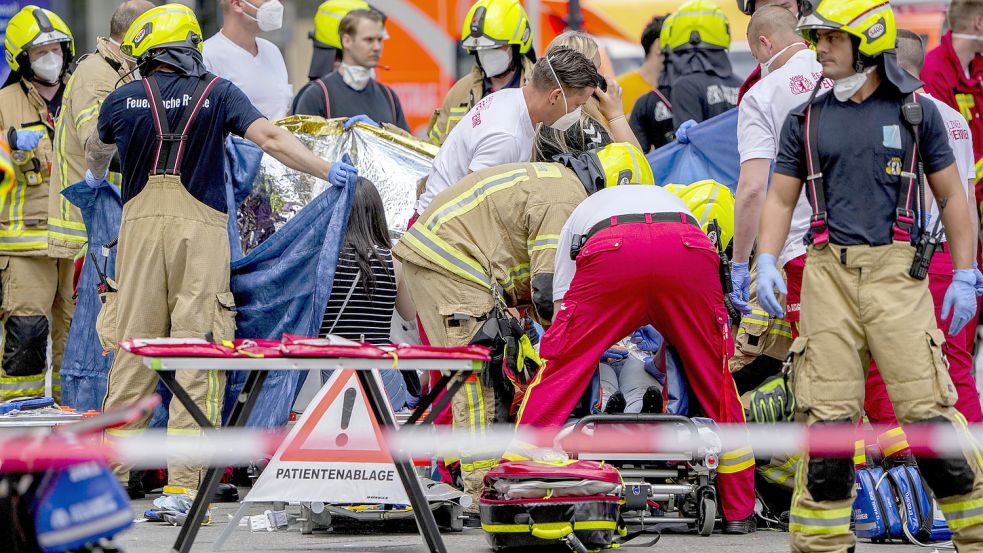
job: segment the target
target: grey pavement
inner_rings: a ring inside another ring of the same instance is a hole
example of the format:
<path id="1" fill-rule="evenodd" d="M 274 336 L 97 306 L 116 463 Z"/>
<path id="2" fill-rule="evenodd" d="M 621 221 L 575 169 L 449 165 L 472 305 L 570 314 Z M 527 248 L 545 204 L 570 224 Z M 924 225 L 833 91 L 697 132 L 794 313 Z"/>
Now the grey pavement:
<path id="1" fill-rule="evenodd" d="M 355 553 L 369 552 L 388 553 L 426 553 L 427 549 L 418 534 L 410 528 L 403 531 L 367 524 L 342 532 L 316 532 L 312 535 L 301 535 L 298 524 L 293 524 L 287 529 L 274 532 L 251 532 L 245 528 L 236 529 L 222 551 L 233 553 L 341 551 Z M 749 536 L 727 536 L 720 534 L 708 536 L 664 534 L 658 543 L 650 548 L 620 549 L 621 551 L 691 553 L 727 552 L 732 553 L 767 553 L 788 551 L 788 534 L 774 531 L 761 531 Z M 169 551 L 180 529 L 159 523 L 137 522 L 132 529 L 118 537 L 117 542 L 126 553 L 161 553 Z M 213 509 L 213 523 L 201 529 L 192 552 L 201 553 L 212 551 L 212 546 L 237 508 L 238 504 L 216 504 Z M 449 553 L 492 552 L 481 529 L 466 529 L 460 533 L 444 533 L 444 539 Z M 857 548 L 857 553 L 896 553 L 933 552 L 931 548 L 925 549 L 903 544 L 875 545 L 861 541 Z M 134 501 L 134 512 L 141 513 L 151 506 L 151 500 Z M 250 507 L 248 514 L 260 514 L 272 505 L 257 504 Z M 299 513 L 299 506 L 287 506 L 292 521 Z M 646 542 L 646 538 L 638 538 L 637 542 Z"/>

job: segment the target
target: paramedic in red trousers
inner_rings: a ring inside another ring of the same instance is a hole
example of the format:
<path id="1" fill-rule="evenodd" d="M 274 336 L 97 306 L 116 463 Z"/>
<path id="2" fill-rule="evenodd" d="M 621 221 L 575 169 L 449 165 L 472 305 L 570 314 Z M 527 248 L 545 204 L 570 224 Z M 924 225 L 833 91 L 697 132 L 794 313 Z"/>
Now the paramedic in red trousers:
<path id="1" fill-rule="evenodd" d="M 877 361 L 900 424 L 930 423 L 939 439 L 956 440 L 963 436 L 972 443 L 964 420 L 953 407 L 957 399 L 943 353 L 944 335 L 937 325 L 928 283 L 909 274 L 919 258 L 914 247 L 925 227 L 916 200 L 922 184 L 918 162 L 922 164 L 933 196 L 948 203 L 942 214 L 953 263 L 953 279 L 945 295 L 942 316 L 950 336 L 956 336 L 977 312 L 970 218 L 966 198 L 941 116 L 934 104 L 913 94 L 922 84 L 898 67 L 895 56 L 896 30 L 892 8 L 885 0 L 822 0 L 811 15 L 800 20 L 799 32 L 815 46 L 825 77 L 834 81 L 833 91 L 798 108 L 786 120 L 759 234 L 757 291 L 760 304 L 774 316 L 784 315 L 774 293 L 787 289 L 776 265 L 804 180 L 813 213 L 802 289 L 800 335 L 792 344 L 792 385 L 798 414 L 808 425 L 852 429 L 862 417 L 866 371 L 872 358 Z M 850 455 L 813 455 L 803 450 L 790 512 L 791 549 L 795 552 L 845 552 L 854 550 L 857 541 L 851 530 L 852 508 L 856 494 L 854 462 Z M 967 446 L 963 455 L 945 458 L 915 457 L 921 473 L 936 496 L 959 551 L 983 551 L 983 469 L 975 449 Z M 840 445 L 852 453 L 851 439 Z"/>
<path id="2" fill-rule="evenodd" d="M 983 423 L 983 414 L 974 376 L 972 352 L 975 335 L 974 325 L 967 325 L 958 335 L 946 337 L 946 355 L 949 366 L 949 374 L 959 395 L 955 408 L 971 423 Z M 960 180 L 964 186 L 970 206 L 969 213 L 974 228 L 979 228 L 978 214 L 975 208 L 975 178 L 972 134 L 961 114 L 927 93 L 920 93 L 921 98 L 931 101 L 937 108 L 943 120 L 949 144 L 953 152 Z M 953 265 L 948 244 L 943 241 L 943 249 L 934 255 L 929 270 L 929 287 L 934 300 L 936 317 L 941 328 L 945 328 L 941 317 L 945 293 L 952 281 Z M 925 52 L 922 40 L 917 34 L 905 29 L 898 29 L 897 58 L 900 67 L 917 78 L 921 72 Z M 894 412 L 879 372 L 873 364 L 868 378 L 865 408 L 869 417 L 874 412 L 878 421 L 894 420 Z M 932 228 L 939 215 L 937 204 L 930 198 L 932 209 L 930 223 L 927 228 Z M 978 236 L 973 233 L 974 252 Z M 885 449 L 884 454 L 889 455 L 889 451 Z"/>
<path id="3" fill-rule="evenodd" d="M 359 121 L 378 126 L 389 124 L 405 131 L 409 130 L 398 96 L 392 89 L 376 80 L 376 72 L 382 52 L 386 32 L 382 13 L 376 10 L 357 9 L 349 12 L 340 22 L 339 31 L 342 48 L 342 62 L 338 69 L 314 81 L 303 89 L 295 103 L 295 114 L 320 116 L 327 118 L 348 117 L 346 128 Z"/>
<path id="4" fill-rule="evenodd" d="M 737 0 L 738 7 L 747 15 L 752 16 L 756 10 L 766 6 L 777 6 L 782 7 L 790 11 L 797 21 L 800 16 L 811 13 L 811 0 Z M 759 64 L 746 79 L 739 89 L 738 94 L 738 105 L 743 99 L 743 98 L 751 88 L 763 78 L 762 68 Z M 795 30 L 794 26 L 789 30 Z"/>
<path id="5" fill-rule="evenodd" d="M 747 33 L 752 52 L 761 63 L 762 80 L 745 97 L 739 107 L 738 130 L 738 147 L 741 165 L 735 200 L 735 227 L 732 271 L 734 284 L 733 301 L 746 315 L 744 324 L 768 324 L 768 315 L 755 303 L 753 310 L 747 303 L 750 299 L 750 260 L 772 172 L 772 165 L 777 155 L 781 130 L 789 113 L 808 99 L 823 69 L 814 53 L 795 31 L 796 19 L 786 8 L 774 5 L 758 8 L 752 17 Z M 803 240 L 808 230 L 811 213 L 808 202 L 803 194 L 796 205 L 789 234 L 777 262 L 785 272 L 789 292 L 786 304 L 786 320 L 790 323 L 794 336 L 799 313 L 798 298 L 806 250 Z M 820 93 L 825 93 L 832 84 L 826 80 Z"/>
<path id="6" fill-rule="evenodd" d="M 105 180 L 110 161 L 118 151 L 124 176 L 121 191 L 123 206 L 116 264 L 117 291 L 103 294 L 103 305 L 97 325 L 102 343 L 111 348 L 124 339 L 162 337 L 208 339 L 215 342 L 235 338 L 235 303 L 230 288 L 230 252 L 224 180 L 224 142 L 230 132 L 246 138 L 289 167 L 319 177 L 338 187 L 354 185 L 357 169 L 342 162 L 332 164 L 313 155 L 292 134 L 266 120 L 234 84 L 206 72 L 201 53 L 202 34 L 193 11 L 180 4 L 166 4 L 148 11 L 135 20 L 125 35 L 120 51 L 134 59 L 144 78 L 121 86 L 107 97 L 100 110 L 97 131 L 86 141 L 87 180 L 91 185 Z M 155 392 L 158 376 L 134 355 L 118 349 L 109 373 L 105 410 L 129 405 Z M 205 468 L 192 462 L 171 457 L 168 464 L 168 484 L 154 504 L 161 509 L 186 512 L 198 488 Z M 225 375 L 219 371 L 179 371 L 177 379 L 211 424 L 218 425 L 222 411 Z M 199 435 L 202 429 L 178 400 L 169 403 L 168 435 Z M 127 427 L 106 431 L 109 438 L 142 432 L 148 424 L 146 418 Z M 117 475 L 126 483 L 128 467 L 117 467 Z"/>
<path id="7" fill-rule="evenodd" d="M 974 152 L 976 157 L 975 171 L 976 196 L 978 201 L 983 199 L 981 184 L 983 177 L 983 101 L 983 33 L 983 0 L 952 0 L 948 10 L 948 20 L 951 30 L 943 35 L 940 45 L 927 54 L 921 78 L 925 84 L 925 91 L 960 112 L 968 123 L 973 135 Z"/>
<path id="8" fill-rule="evenodd" d="M 743 408 L 726 363 L 733 351 L 719 273 L 720 257 L 682 199 L 654 184 L 650 166 L 639 154 L 639 175 L 629 181 L 617 175 L 607 177 L 606 182 L 626 181 L 631 184 L 602 189 L 588 197 L 577 207 L 561 231 L 553 281 L 554 321 L 540 342 L 540 356 L 547 362 L 529 388 L 519 412 L 517 424 L 557 429 L 564 424 L 597 368 L 598 360 L 612 343 L 650 323 L 678 350 L 693 396 L 708 416 L 717 422 L 744 424 Z M 742 534 L 754 532 L 754 456 L 749 446 L 721 454 L 717 480 L 726 533 Z M 599 165 L 588 160 L 572 167 L 579 175 L 596 171 Z"/>

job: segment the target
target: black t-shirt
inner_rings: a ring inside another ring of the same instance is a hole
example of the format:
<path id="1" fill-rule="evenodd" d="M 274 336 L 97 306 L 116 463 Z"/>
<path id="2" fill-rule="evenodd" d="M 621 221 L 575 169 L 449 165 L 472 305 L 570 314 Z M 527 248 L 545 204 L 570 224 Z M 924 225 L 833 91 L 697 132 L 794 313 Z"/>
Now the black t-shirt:
<path id="1" fill-rule="evenodd" d="M 330 118 L 365 115 L 379 123 L 389 123 L 409 131 L 398 97 L 393 90 L 373 79 L 363 90 L 359 91 L 348 86 L 339 72 L 335 72 L 319 79 L 328 89 L 330 100 Z M 294 114 L 328 117 L 323 90 L 317 83 L 310 83 L 299 93 L 294 105 Z"/>
<path id="2" fill-rule="evenodd" d="M 711 73 L 690 73 L 673 80 L 670 99 L 672 104 L 673 120 L 674 128 L 678 129 L 681 124 L 691 119 L 699 123 L 736 107 L 738 92 L 743 81 L 734 75 L 723 78 Z"/>
<path id="3" fill-rule="evenodd" d="M 180 163 L 181 180 L 188 191 L 198 200 L 219 211 L 226 212 L 225 171 L 225 139 L 230 132 L 242 137 L 252 123 L 263 117 L 241 90 L 229 81 L 220 78 L 211 89 L 190 129 Z M 153 168 L 158 142 L 157 133 L 143 81 L 139 80 L 125 84 L 110 94 L 102 106 L 99 117 L 98 129 L 101 142 L 116 144 L 121 158 L 123 179 L 121 193 L 124 204 L 142 191 Z M 157 81 L 172 132 L 180 132 L 176 127 L 185 109 L 194 109 L 191 105 L 185 106 L 195 91 L 200 79 L 172 73 L 157 72 L 152 77 Z"/>
<path id="4" fill-rule="evenodd" d="M 819 169 L 823 175 L 830 242 L 841 245 L 885 245 L 891 243 L 904 157 L 913 136 L 901 113 L 902 95 L 892 86 L 882 85 L 863 103 L 841 102 L 831 93 L 817 100 L 815 104 L 823 104 L 818 130 Z M 947 139 L 944 123 L 936 107 L 930 101 L 919 100 L 923 113 L 923 121 L 920 126 L 920 158 L 928 175 L 954 164 L 955 159 Z M 797 178 L 804 182 L 807 176 L 804 106 L 793 111 L 785 122 L 775 166 L 776 173 Z"/>
<path id="5" fill-rule="evenodd" d="M 631 128 L 642 147 L 642 151 L 646 153 L 652 149 L 658 149 L 674 140 L 674 131 L 672 106 L 667 97 L 668 89 L 652 91 L 645 94 L 637 100 L 632 110 L 629 121 Z"/>

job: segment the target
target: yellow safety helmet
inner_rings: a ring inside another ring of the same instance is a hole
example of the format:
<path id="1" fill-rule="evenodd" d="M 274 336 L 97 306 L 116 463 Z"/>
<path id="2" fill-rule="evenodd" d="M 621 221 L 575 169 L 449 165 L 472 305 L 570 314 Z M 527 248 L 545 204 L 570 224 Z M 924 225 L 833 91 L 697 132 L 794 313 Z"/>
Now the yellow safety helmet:
<path id="1" fill-rule="evenodd" d="M 593 151 L 593 155 L 597 160 L 604 173 L 604 188 L 627 184 L 655 185 L 655 181 L 652 169 L 644 155 L 637 147 L 629 143 L 623 142 L 609 144 L 602 148 Z"/>
<path id="2" fill-rule="evenodd" d="M 667 33 L 664 29 L 666 37 L 660 42 L 663 46 L 674 50 L 682 47 L 699 45 L 720 47 L 726 49 L 730 48 L 731 38 L 728 19 L 722 10 L 715 4 L 708 0 L 692 0 L 681 6 L 672 16 L 672 20 Z"/>
<path id="3" fill-rule="evenodd" d="M 202 51 L 202 31 L 194 12 L 184 4 L 170 3 L 149 10 L 138 17 L 124 35 L 120 48 L 122 53 L 138 60 L 154 49 L 172 47 L 193 48 Z"/>
<path id="4" fill-rule="evenodd" d="M 27 51 L 31 48 L 52 43 L 62 43 L 66 45 L 67 54 L 65 61 L 65 68 L 75 54 L 74 38 L 70 29 L 64 21 L 54 12 L 32 5 L 28 5 L 23 8 L 8 21 L 4 46 L 6 60 L 10 68 L 14 71 L 19 71 L 23 65 L 27 65 Z"/>
<path id="5" fill-rule="evenodd" d="M 719 182 L 709 179 L 686 185 L 672 184 L 666 185 L 665 189 L 679 196 L 688 207 L 698 221 L 703 230 L 707 232 L 708 226 L 711 221 L 716 219 L 720 227 L 720 243 L 725 250 L 734 236 L 735 206 L 735 197 L 729 188 Z"/>
<path id="6" fill-rule="evenodd" d="M 532 47 L 532 36 L 527 14 L 518 0 L 478 0 L 470 9 L 464 21 L 462 32 L 462 47 L 469 52 L 500 47 L 506 45 L 518 45 L 520 54 L 526 54 Z"/>
<path id="7" fill-rule="evenodd" d="M 659 37 L 660 46 L 663 52 L 664 53 L 668 53 L 672 50 L 669 46 L 670 36 L 670 32 L 675 13 L 670 13 L 665 19 Z"/>
<path id="8" fill-rule="evenodd" d="M 354 10 L 371 10 L 372 8 L 368 3 L 362 0 L 327 0 L 319 6 L 314 18 L 315 29 L 311 38 L 316 42 L 335 49 L 341 50 L 342 48 L 339 30 L 341 20 L 350 12 Z"/>
<path id="9" fill-rule="evenodd" d="M 859 40 L 859 54 L 872 58 L 895 49 L 896 34 L 896 25 L 894 15 L 888 0 L 822 0 L 811 15 L 801 18 L 797 30 L 801 35 L 813 44 L 818 42 L 817 31 L 823 29 L 843 31 Z"/>

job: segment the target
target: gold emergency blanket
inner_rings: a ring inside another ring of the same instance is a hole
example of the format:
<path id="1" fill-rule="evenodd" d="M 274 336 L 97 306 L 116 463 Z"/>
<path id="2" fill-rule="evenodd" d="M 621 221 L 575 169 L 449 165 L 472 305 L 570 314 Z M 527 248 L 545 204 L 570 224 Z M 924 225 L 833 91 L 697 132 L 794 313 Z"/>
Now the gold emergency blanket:
<path id="1" fill-rule="evenodd" d="M 408 222 L 413 213 L 418 181 L 429 173 L 437 147 L 430 144 L 401 134 L 359 123 L 347 131 L 342 128 L 343 119 L 326 120 L 320 117 L 304 116 L 292 116 L 275 123 L 292 133 L 318 156 L 329 161 L 339 160 L 344 153 L 349 153 L 361 176 L 374 182 L 382 198 L 390 232 L 396 240 L 405 233 Z M 326 181 L 290 169 L 268 155 L 263 155 L 258 175 L 254 182 L 252 192 L 240 207 L 238 221 L 244 252 L 249 252 L 279 229 L 329 186 Z"/>

